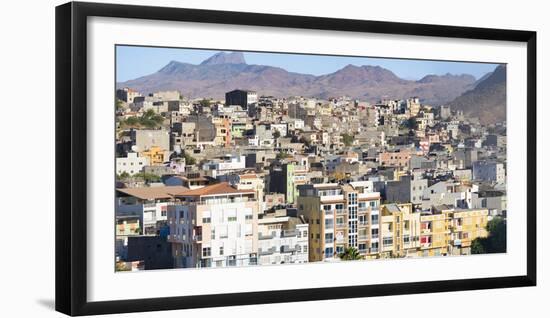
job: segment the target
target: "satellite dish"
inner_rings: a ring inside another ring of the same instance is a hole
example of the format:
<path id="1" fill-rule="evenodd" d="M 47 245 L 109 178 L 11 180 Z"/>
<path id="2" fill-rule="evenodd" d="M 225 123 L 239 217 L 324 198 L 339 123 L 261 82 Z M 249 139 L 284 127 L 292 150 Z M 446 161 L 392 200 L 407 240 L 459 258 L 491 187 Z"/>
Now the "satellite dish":
<path id="1" fill-rule="evenodd" d="M 132 151 L 134 152 L 138 152 L 139 151 L 139 147 L 137 145 L 133 145 L 131 148 Z"/>

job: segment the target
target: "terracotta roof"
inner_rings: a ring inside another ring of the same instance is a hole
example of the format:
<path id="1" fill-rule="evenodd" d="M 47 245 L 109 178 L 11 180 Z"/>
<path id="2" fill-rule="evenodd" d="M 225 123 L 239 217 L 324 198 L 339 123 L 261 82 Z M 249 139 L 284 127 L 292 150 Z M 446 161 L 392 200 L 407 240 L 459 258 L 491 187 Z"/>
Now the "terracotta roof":
<path id="1" fill-rule="evenodd" d="M 222 182 L 217 184 L 211 185 L 196 189 L 185 192 L 180 196 L 207 196 L 224 194 L 228 194 L 255 193 L 255 190 L 239 190 L 233 187 L 226 182 Z"/>
<path id="2" fill-rule="evenodd" d="M 239 179 L 253 179 L 257 178 L 257 175 L 255 174 L 246 174 L 238 176 L 241 178 Z"/>
<path id="3" fill-rule="evenodd" d="M 181 186 L 162 186 L 158 187 L 153 187 L 131 188 L 125 188 L 117 189 L 118 192 L 144 200 L 161 199 L 169 199 L 175 196 L 183 194 L 190 191 L 188 188 Z"/>

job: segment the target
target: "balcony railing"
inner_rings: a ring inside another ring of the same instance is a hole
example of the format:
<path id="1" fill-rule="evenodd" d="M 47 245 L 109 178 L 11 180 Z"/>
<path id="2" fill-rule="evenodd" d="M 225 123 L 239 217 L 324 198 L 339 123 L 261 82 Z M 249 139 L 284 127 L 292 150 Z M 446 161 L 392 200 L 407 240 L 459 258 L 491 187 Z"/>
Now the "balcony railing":
<path id="1" fill-rule="evenodd" d="M 293 237 L 298 235 L 299 233 L 299 231 L 297 230 L 286 230 L 281 233 L 281 237 Z"/>
<path id="2" fill-rule="evenodd" d="M 265 249 L 259 249 L 258 253 L 259 253 L 260 256 L 264 256 L 273 254 L 274 252 L 275 254 L 275 247 L 273 247 L 269 248 L 264 250 Z"/>
<path id="3" fill-rule="evenodd" d="M 259 233 L 258 238 L 260 240 L 273 239 L 275 236 L 272 234 L 265 234 Z"/>
<path id="4" fill-rule="evenodd" d="M 284 245 L 282 246 L 281 247 L 281 252 L 284 253 L 291 253 L 296 251 L 296 248 L 292 246 Z"/>

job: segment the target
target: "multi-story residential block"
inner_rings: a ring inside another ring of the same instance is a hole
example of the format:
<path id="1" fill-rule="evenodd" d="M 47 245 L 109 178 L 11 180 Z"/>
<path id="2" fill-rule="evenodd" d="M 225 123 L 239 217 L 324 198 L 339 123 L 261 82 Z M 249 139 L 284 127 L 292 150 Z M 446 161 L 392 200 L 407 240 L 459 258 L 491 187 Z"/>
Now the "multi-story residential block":
<path id="1" fill-rule="evenodd" d="M 139 157 L 137 153 L 129 152 L 126 157 L 116 158 L 116 173 L 119 175 L 125 173 L 132 175 L 138 173 L 142 171 L 143 167 L 149 165 L 149 158 L 145 157 Z"/>
<path id="2" fill-rule="evenodd" d="M 458 208 L 473 208 L 473 202 L 474 194 L 478 192 L 479 186 L 468 181 L 456 181 L 450 180 L 448 181 L 441 181 L 434 184 L 423 190 L 421 207 L 423 211 L 430 210 L 433 206 L 444 205 L 449 205 Z"/>
<path id="3" fill-rule="evenodd" d="M 436 256 L 447 255 L 449 251 L 449 246 L 448 244 L 450 236 L 450 229 L 451 219 L 448 213 L 437 212 L 437 213 L 424 214 L 420 216 L 420 256 Z"/>
<path id="4" fill-rule="evenodd" d="M 451 230 L 450 245 L 451 245 L 449 253 L 453 255 L 466 255 L 471 254 L 471 245 L 472 241 L 478 238 L 482 238 L 487 237 L 488 233 L 486 228 L 488 221 L 488 209 L 456 209 L 448 212 L 451 216 L 450 228 Z"/>
<path id="5" fill-rule="evenodd" d="M 242 170 L 246 168 L 246 163 L 245 156 L 241 155 L 228 155 L 220 158 L 214 159 L 207 162 L 203 164 L 202 169 L 213 177 L 221 176 L 224 175 Z"/>
<path id="6" fill-rule="evenodd" d="M 161 150 L 166 151 L 170 149 L 170 139 L 168 131 L 162 129 L 158 130 L 135 130 L 135 129 L 131 131 L 131 136 L 132 144 L 136 146 L 136 151 L 140 152 L 148 150 L 154 147 L 159 147 Z"/>
<path id="7" fill-rule="evenodd" d="M 308 225 L 303 219 L 296 216 L 296 211 L 294 208 L 292 213 L 285 209 L 267 211 L 258 221 L 258 256 L 260 265 L 294 263 L 303 263 L 308 262 L 308 234 Z"/>
<path id="8" fill-rule="evenodd" d="M 134 102 L 134 98 L 142 95 L 138 92 L 130 88 L 126 87 L 122 89 L 117 89 L 116 94 L 117 98 L 128 103 L 132 103 Z"/>
<path id="9" fill-rule="evenodd" d="M 166 223 L 168 206 L 172 204 L 175 196 L 190 190 L 181 186 L 161 186 L 159 187 L 125 188 L 121 189 L 117 189 L 117 197 L 115 211 L 117 216 L 122 216 L 137 215 L 140 219 L 139 223 L 143 225 L 142 234 L 149 235 L 154 235 L 158 234 L 160 226 Z"/>
<path id="10" fill-rule="evenodd" d="M 506 178 L 504 166 L 502 163 L 493 162 L 489 161 L 477 161 L 473 163 L 472 172 L 474 180 L 478 180 L 494 182 L 498 184 L 503 184 Z"/>
<path id="11" fill-rule="evenodd" d="M 380 231 L 382 244 L 380 250 L 380 257 L 386 258 L 389 257 L 412 257 L 417 256 L 420 245 L 420 222 L 421 212 L 413 212 L 413 207 L 411 203 L 399 204 L 392 204 L 381 205 Z"/>
<path id="12" fill-rule="evenodd" d="M 253 91 L 241 90 L 237 89 L 226 93 L 225 96 L 225 106 L 234 105 L 241 105 L 242 109 L 247 110 L 250 105 L 258 102 L 258 97 L 257 93 Z"/>
<path id="13" fill-rule="evenodd" d="M 380 196 L 378 192 L 373 192 L 373 184 L 369 181 L 353 182 L 349 184 L 312 184 L 302 185 L 298 187 L 300 195 L 297 200 L 298 213 L 308 221 L 310 227 L 309 246 L 309 262 L 337 259 L 338 255 L 344 252 L 344 248 L 351 247 L 357 248 L 360 254 L 366 256 L 378 253 L 379 243 L 379 212 Z"/>
<path id="14" fill-rule="evenodd" d="M 257 265 L 258 237 L 258 207 L 254 190 L 239 190 L 225 182 L 217 184 L 189 191 L 177 196 L 179 202 L 169 207 L 169 218 L 170 234 L 167 240 L 172 243 L 172 253 L 176 267 L 216 267 Z"/>
<path id="15" fill-rule="evenodd" d="M 399 151 L 383 152 L 379 153 L 379 161 L 380 165 L 385 166 L 398 167 L 404 169 L 408 169 L 412 153 L 409 149 L 400 149 Z"/>

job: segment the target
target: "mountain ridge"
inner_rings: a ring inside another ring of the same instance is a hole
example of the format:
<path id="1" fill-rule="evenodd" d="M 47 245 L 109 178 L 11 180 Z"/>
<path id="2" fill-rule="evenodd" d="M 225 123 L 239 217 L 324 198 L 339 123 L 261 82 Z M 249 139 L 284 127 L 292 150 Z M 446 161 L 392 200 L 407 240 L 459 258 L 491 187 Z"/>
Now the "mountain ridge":
<path id="1" fill-rule="evenodd" d="M 453 109 L 462 110 L 466 116 L 477 116 L 482 124 L 492 124 L 506 120 L 506 82 L 507 74 L 505 65 L 499 65 L 494 71 L 485 75 L 477 81 L 474 88 L 465 92 L 452 101 L 450 105 Z"/>
<path id="2" fill-rule="evenodd" d="M 456 75 L 450 74 L 438 75 L 428 74 L 419 80 L 407 80 L 399 77 L 391 71 L 380 66 L 366 65 L 359 66 L 350 64 L 334 72 L 318 76 L 314 75 L 291 72 L 279 67 L 251 64 L 247 64 L 241 52 L 226 53 L 220 52 L 198 64 L 199 65 L 175 61 L 171 61 L 155 73 L 124 82 L 117 83 L 117 87 L 129 87 L 146 94 L 162 90 L 178 90 L 185 96 L 196 98 L 204 97 L 223 98 L 225 92 L 240 88 L 258 91 L 260 94 L 284 97 L 297 95 L 309 97 L 324 98 L 346 95 L 350 97 L 374 102 L 383 98 L 402 99 L 418 95 L 424 103 L 437 105 L 449 103 L 465 92 L 474 88 L 475 77 L 465 74 Z"/>

